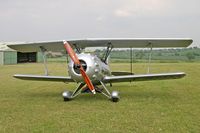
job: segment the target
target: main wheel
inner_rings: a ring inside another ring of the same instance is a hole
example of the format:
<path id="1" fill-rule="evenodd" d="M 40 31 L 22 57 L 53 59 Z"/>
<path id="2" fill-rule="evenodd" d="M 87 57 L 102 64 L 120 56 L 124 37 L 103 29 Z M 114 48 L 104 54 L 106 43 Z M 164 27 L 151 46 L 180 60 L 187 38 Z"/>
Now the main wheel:
<path id="1" fill-rule="evenodd" d="M 119 92 L 117 91 L 113 91 L 111 94 L 111 98 L 112 102 L 118 102 L 120 98 L 119 96 Z"/>
<path id="2" fill-rule="evenodd" d="M 64 101 L 68 101 L 72 99 L 72 92 L 68 91 L 66 91 L 62 93 L 62 95 L 64 99 Z"/>

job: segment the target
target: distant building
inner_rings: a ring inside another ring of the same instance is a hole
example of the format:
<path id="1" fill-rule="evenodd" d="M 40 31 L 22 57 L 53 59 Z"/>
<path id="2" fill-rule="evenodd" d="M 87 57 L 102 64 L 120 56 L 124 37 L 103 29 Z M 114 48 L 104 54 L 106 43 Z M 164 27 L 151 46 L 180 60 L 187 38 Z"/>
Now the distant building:
<path id="1" fill-rule="evenodd" d="M 24 53 L 18 52 L 8 47 L 7 46 L 8 43 L 0 43 L 0 65 L 16 64 L 19 63 L 35 62 L 40 62 L 44 59 L 42 59 L 42 54 L 39 52 Z"/>

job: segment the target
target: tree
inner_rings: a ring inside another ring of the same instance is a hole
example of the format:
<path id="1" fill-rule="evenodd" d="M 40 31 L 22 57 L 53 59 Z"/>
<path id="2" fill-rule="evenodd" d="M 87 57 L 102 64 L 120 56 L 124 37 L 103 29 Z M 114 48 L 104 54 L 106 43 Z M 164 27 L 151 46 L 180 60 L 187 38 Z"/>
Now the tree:
<path id="1" fill-rule="evenodd" d="M 192 61 L 191 60 L 195 59 L 195 55 L 191 52 L 188 52 L 186 55 L 186 56 L 188 59 L 188 60 Z"/>

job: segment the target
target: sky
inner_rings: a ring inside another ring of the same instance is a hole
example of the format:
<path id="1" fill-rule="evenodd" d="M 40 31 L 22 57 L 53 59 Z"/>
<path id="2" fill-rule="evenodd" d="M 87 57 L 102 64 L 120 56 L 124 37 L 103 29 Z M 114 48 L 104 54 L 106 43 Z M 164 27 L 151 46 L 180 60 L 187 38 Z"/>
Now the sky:
<path id="1" fill-rule="evenodd" d="M 192 45 L 200 47 L 200 7 L 199 9 L 200 1 L 198 0 L 0 0 L 0 42 L 23 41 L 43 41 L 71 39 L 93 38 L 124 38 L 152 38 L 150 37 L 159 38 L 159 37 L 166 38 L 192 38 L 194 41 Z"/>

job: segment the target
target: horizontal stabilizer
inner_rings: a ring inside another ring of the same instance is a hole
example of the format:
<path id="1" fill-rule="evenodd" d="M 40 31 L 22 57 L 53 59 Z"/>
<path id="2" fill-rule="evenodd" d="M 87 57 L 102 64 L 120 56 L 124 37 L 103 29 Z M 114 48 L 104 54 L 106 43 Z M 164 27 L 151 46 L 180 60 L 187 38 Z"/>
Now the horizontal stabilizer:
<path id="1" fill-rule="evenodd" d="M 158 80 L 173 79 L 181 78 L 185 76 L 186 74 L 183 72 L 178 72 L 176 73 L 168 73 L 152 74 L 148 74 L 136 75 L 132 75 L 116 76 L 105 76 L 104 80 L 102 81 L 106 83 L 122 82 L 138 81 L 143 81 Z"/>
<path id="2" fill-rule="evenodd" d="M 14 77 L 20 79 L 24 80 L 28 80 L 43 81 L 49 81 L 64 82 L 74 82 L 74 81 L 71 77 L 57 76 L 50 76 L 36 75 L 29 75 L 15 74 Z"/>

